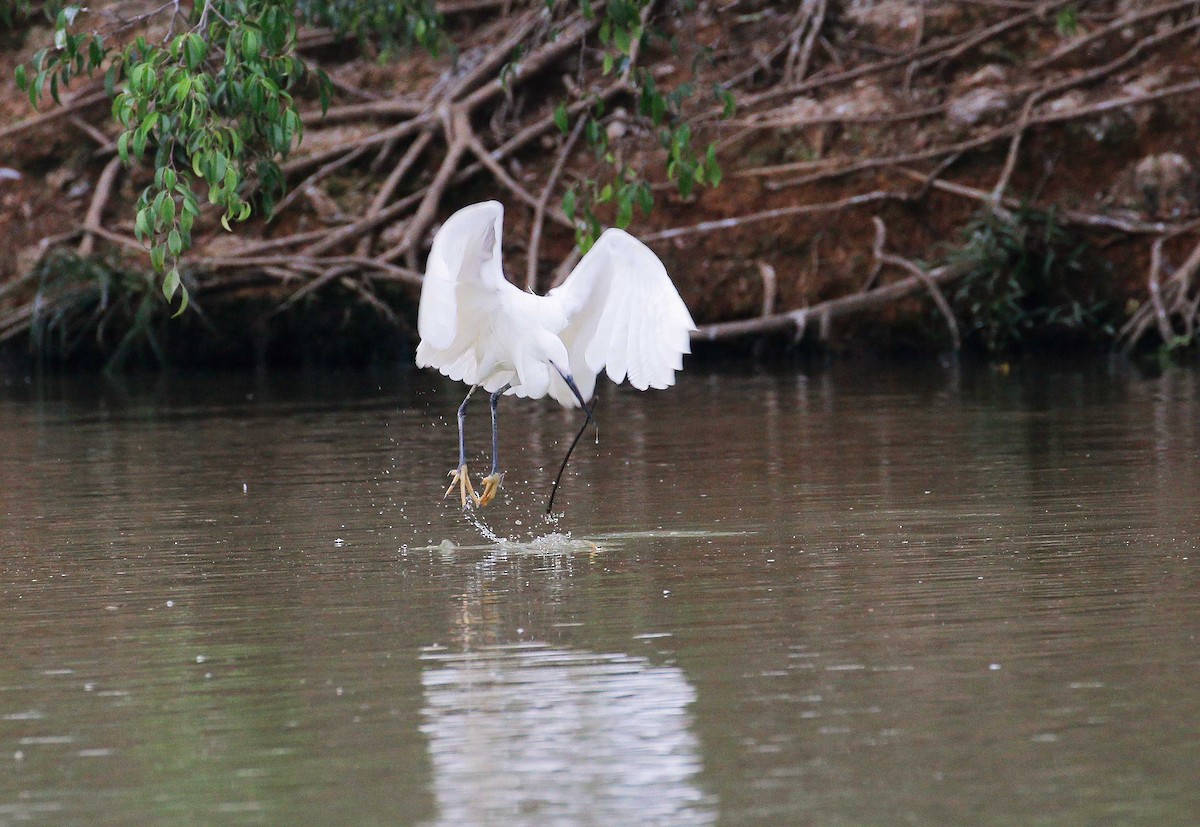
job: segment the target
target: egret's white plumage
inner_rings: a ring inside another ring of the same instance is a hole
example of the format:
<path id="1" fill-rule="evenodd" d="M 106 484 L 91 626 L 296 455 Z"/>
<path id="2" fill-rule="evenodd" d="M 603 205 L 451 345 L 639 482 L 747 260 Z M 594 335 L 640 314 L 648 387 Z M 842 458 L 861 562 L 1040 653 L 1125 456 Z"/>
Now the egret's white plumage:
<path id="1" fill-rule="evenodd" d="M 672 386 L 684 354 L 690 352 L 689 334 L 696 326 L 660 260 L 649 248 L 621 229 L 605 231 L 562 284 L 542 297 L 521 290 L 504 279 L 501 262 L 503 206 L 493 200 L 463 208 L 444 223 L 433 240 L 419 306 L 417 365 L 435 368 L 451 378 L 494 392 L 511 384 L 506 393 L 534 399 L 549 394 L 567 408 L 580 404 L 559 373 L 572 376 L 586 402 L 592 396 L 597 375 L 602 369 L 617 384 L 626 379 L 639 390 Z"/>
<path id="2" fill-rule="evenodd" d="M 641 242 L 618 228 L 605 231 L 561 285 L 542 297 L 519 289 L 505 279 L 501 261 L 503 207 L 495 201 L 470 205 L 451 216 L 436 233 L 428 261 L 419 305 L 417 366 L 435 368 L 448 377 L 492 392 L 493 466 L 481 497 L 475 494 L 466 471 L 463 427 L 466 399 L 459 411 L 460 459 L 448 494 L 457 484 L 465 507 L 468 493 L 477 504 L 485 504 L 494 496 L 502 478 L 497 470 L 495 402 L 500 392 L 535 399 L 548 394 L 567 408 L 585 404 L 592 396 L 601 369 L 617 384 L 626 379 L 639 390 L 671 387 L 689 347 L 689 333 L 697 328 L 659 258 Z"/>

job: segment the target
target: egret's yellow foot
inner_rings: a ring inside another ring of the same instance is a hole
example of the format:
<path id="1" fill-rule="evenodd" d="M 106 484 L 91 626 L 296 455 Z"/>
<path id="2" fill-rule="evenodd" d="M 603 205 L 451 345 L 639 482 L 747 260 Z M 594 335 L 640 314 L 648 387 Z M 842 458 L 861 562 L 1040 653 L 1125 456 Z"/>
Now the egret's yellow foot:
<path id="1" fill-rule="evenodd" d="M 503 474 L 494 472 L 481 480 L 483 490 L 476 501 L 479 506 L 485 506 L 493 500 L 501 486 Z"/>
<path id="2" fill-rule="evenodd" d="M 470 481 L 467 466 L 464 464 L 456 469 L 452 469 L 449 473 L 452 479 L 443 498 L 450 496 L 457 485 L 459 490 L 462 507 L 466 510 L 468 497 L 477 506 L 481 504 L 481 498 L 475 491 Z"/>

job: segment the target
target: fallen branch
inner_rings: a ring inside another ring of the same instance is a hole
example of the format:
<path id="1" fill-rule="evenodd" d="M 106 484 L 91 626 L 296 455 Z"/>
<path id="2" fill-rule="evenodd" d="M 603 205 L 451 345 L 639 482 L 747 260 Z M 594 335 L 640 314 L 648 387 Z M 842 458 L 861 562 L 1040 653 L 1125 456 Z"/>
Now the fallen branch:
<path id="1" fill-rule="evenodd" d="M 1056 209 L 1056 217 L 1063 223 L 1096 228 L 1109 229 L 1131 234 L 1155 234 L 1180 232 L 1186 225 L 1178 225 L 1161 222 L 1146 222 L 1127 217 L 1101 214 L 1072 209 L 1062 210 Z M 896 171 L 918 181 L 925 182 L 932 188 L 994 207 L 993 194 L 980 189 L 940 179 L 932 178 L 920 172 L 899 166 Z M 1002 197 L 998 205 L 1009 210 L 1032 209 L 1048 212 L 1052 207 L 1025 203 L 1013 197 Z M 1007 216 L 1011 221 L 1011 212 Z"/>
<path id="2" fill-rule="evenodd" d="M 1147 286 L 1150 301 L 1139 307 L 1117 334 L 1117 341 L 1121 343 L 1123 351 L 1128 352 L 1138 345 L 1153 324 L 1164 347 L 1172 348 L 1180 341 L 1192 344 L 1200 318 L 1200 289 L 1192 296 L 1193 278 L 1200 269 L 1200 242 L 1196 243 L 1185 260 L 1164 283 L 1161 272 L 1165 269 L 1163 248 L 1166 242 L 1187 232 L 1193 232 L 1200 227 L 1200 220 L 1185 229 L 1159 236 L 1151 246 L 1151 259 L 1147 277 Z M 1175 319 L 1179 320 L 1182 330 L 1176 331 Z"/>
<path id="3" fill-rule="evenodd" d="M 113 188 L 121 167 L 121 159 L 115 156 L 106 165 L 99 178 L 83 224 L 84 237 L 78 248 L 78 255 L 87 257 L 93 254 L 96 236 L 99 228 L 104 209 L 110 198 Z"/>
<path id="4" fill-rule="evenodd" d="M 930 284 L 939 286 L 951 283 L 969 272 L 971 264 L 960 262 L 939 267 L 921 276 L 914 275 L 882 287 L 829 300 L 804 308 L 752 319 L 704 325 L 691 335 L 693 340 L 715 341 L 749 335 L 758 335 L 791 331 L 799 336 L 803 335 L 809 319 L 816 319 L 825 333 L 834 319 L 855 313 L 878 309 L 893 303 L 921 289 L 928 289 Z"/>
<path id="5" fill-rule="evenodd" d="M 538 254 L 547 205 L 557 183 L 563 168 L 581 134 L 586 123 L 586 119 L 580 117 L 560 149 L 554 165 L 544 185 L 535 207 L 527 253 L 527 267 L 525 285 L 527 290 L 534 291 L 536 287 L 538 268 Z"/>
<path id="6" fill-rule="evenodd" d="M 872 219 L 876 229 L 876 240 L 872 251 L 880 266 L 889 264 L 905 270 L 921 281 L 928 291 L 945 320 L 950 333 L 954 352 L 961 350 L 961 339 L 958 325 L 952 309 L 936 282 L 931 279 L 930 274 L 910 260 L 897 255 L 885 253 L 883 249 L 886 242 L 886 226 L 880 217 L 876 216 Z"/>

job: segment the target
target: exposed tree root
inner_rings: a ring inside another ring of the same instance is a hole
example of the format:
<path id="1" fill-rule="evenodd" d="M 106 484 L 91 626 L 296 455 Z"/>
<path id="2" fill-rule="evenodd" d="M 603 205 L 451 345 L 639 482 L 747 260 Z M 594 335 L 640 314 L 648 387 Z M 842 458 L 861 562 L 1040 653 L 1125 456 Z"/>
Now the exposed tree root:
<path id="1" fill-rule="evenodd" d="M 789 5 L 731 1 L 686 14 L 668 2 L 647 6 L 645 24 L 676 38 L 635 41 L 627 62 L 604 70 L 593 17 L 541 0 L 447 0 L 438 4 L 461 51 L 456 60 L 419 57 L 390 84 L 373 81 L 388 71 L 348 62 L 330 32 L 305 32 L 299 48 L 336 78 L 337 99 L 325 114 L 305 103 L 306 142 L 282 166 L 291 188 L 270 221 L 250 221 L 233 244 L 207 211 L 184 263 L 197 298 L 233 289 L 270 296 L 279 313 L 335 284 L 398 326 L 413 313 L 377 291 L 381 282 L 416 288 L 432 230 L 455 206 L 487 196 L 505 200 L 519 239 L 508 261 L 528 289 L 559 281 L 579 257 L 573 246 L 579 219 L 560 208 L 563 193 L 623 169 L 649 178 L 659 206 L 631 228 L 667 258 L 708 339 L 791 330 L 799 338 L 814 319 L 823 334 L 844 314 L 874 310 L 923 292 L 941 314 L 956 350 L 963 336 L 943 288 L 967 271 L 962 263 L 928 267 L 977 209 L 1008 219 L 1024 209 L 1050 212 L 1074 233 L 1149 261 L 1142 283 L 1145 296 L 1118 333 L 1127 349 L 1151 334 L 1167 344 L 1196 341 L 1200 319 L 1200 184 L 1186 186 L 1170 211 L 1158 209 L 1131 173 L 1140 156 L 1195 148 L 1200 121 L 1191 111 L 1200 88 L 1200 70 L 1191 59 L 1200 29 L 1200 0 L 1162 2 L 1151 7 L 1100 1 L 1055 25 L 1072 2 L 835 4 L 817 0 Z M 106 256 L 140 267 L 129 206 L 150 173 L 141 167 L 122 173 L 98 83 L 83 85 L 67 103 L 0 128 L 0 147 L 15 157 L 34 158 L 37 140 L 69 121 L 95 144 L 84 164 L 88 187 L 68 232 L 57 231 L 40 253 L 71 244 L 80 256 Z M 735 92 L 735 118 L 699 92 L 681 106 L 700 139 L 718 143 L 726 181 L 719 189 L 683 200 L 674 194 L 662 140 L 632 93 L 634 61 L 648 68 L 664 90 L 686 82 Z M 27 255 L 0 276 L 0 341 L 27 332 L 48 300 L 29 273 L 38 256 Z M 724 296 L 698 280 L 698 260 L 714 263 L 737 289 Z M 601 151 L 584 140 L 586 121 L 599 105 L 609 141 Z M 880 8 L 910 15 L 902 28 Z M 814 273 L 820 236 L 821 282 L 803 274 Z M 1066 153 L 1060 165 L 1040 162 Z"/>

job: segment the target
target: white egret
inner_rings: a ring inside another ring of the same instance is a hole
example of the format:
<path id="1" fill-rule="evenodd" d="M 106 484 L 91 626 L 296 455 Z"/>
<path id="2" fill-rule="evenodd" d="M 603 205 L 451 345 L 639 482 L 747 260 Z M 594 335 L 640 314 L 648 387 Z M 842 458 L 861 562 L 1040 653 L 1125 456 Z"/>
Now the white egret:
<path id="1" fill-rule="evenodd" d="M 644 244 L 618 228 L 605 231 L 560 286 L 541 296 L 521 290 L 506 280 L 501 265 L 502 204 L 490 201 L 466 207 L 452 215 L 435 234 L 426 269 L 418 313 L 419 344 L 415 359 L 418 367 L 431 367 L 471 387 L 458 410 L 459 456 L 446 497 L 457 487 L 464 509 L 469 498 L 479 507 L 493 500 L 503 480 L 498 467 L 497 403 L 502 394 L 536 399 L 548 394 L 565 407 L 583 407 L 586 425 L 593 417 L 587 402 L 592 397 L 598 373 L 603 369 L 614 383 L 627 379 L 638 390 L 671 386 L 689 348 L 689 332 L 697 328 L 659 258 Z M 489 392 L 492 418 L 492 467 L 478 495 L 468 477 L 464 425 L 467 402 L 479 386 Z"/>

